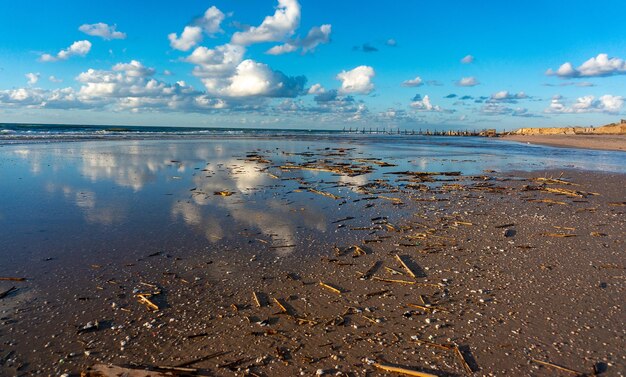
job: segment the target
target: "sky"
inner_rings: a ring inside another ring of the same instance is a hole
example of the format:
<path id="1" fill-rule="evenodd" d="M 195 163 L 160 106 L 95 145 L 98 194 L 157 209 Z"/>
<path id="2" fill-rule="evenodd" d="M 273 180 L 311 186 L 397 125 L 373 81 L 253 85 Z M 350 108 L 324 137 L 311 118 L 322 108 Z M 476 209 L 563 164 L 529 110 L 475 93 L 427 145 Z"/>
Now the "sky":
<path id="1" fill-rule="evenodd" d="M 112 1 L 101 2 L 32 0 L 5 2 L 0 13 L 0 122 L 177 126 L 336 129 L 346 128 L 467 129 L 602 125 L 626 118 L 626 25 L 617 15 L 626 14 L 626 1 L 610 0 L 592 5 L 587 1 L 550 2 L 542 1 L 399 1 L 381 2 L 310 0 L 241 0 L 219 1 L 190 0 Z"/>

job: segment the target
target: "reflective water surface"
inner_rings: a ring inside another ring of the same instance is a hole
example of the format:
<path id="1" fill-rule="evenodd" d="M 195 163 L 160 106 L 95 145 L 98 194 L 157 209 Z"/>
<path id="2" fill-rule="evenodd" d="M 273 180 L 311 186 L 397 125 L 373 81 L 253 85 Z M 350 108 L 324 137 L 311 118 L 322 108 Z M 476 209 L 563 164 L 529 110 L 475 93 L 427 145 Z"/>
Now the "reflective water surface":
<path id="1" fill-rule="evenodd" d="M 214 245 L 270 245 L 275 256 L 296 255 L 315 248 L 315 243 L 331 238 L 337 227 L 334 221 L 353 214 L 359 187 L 373 180 L 388 177 L 383 173 L 394 171 L 460 171 L 464 174 L 480 174 L 484 171 L 497 171 L 572 168 L 626 173 L 626 160 L 623 153 L 552 148 L 475 138 L 334 136 L 329 137 L 253 138 L 249 137 L 212 139 L 99 141 L 4 145 L 0 147 L 0 272 L 14 271 L 14 267 L 44 260 L 96 260 L 113 256 L 124 257 L 175 249 L 213 250 Z M 319 162 L 324 159 L 371 167 L 371 172 L 361 175 L 312 170 L 284 170 L 280 166 Z M 382 166 L 361 160 L 376 158 L 395 166 Z M 310 188 L 341 197 L 337 199 L 312 192 Z M 372 205 L 368 218 L 376 215 L 376 207 Z"/>

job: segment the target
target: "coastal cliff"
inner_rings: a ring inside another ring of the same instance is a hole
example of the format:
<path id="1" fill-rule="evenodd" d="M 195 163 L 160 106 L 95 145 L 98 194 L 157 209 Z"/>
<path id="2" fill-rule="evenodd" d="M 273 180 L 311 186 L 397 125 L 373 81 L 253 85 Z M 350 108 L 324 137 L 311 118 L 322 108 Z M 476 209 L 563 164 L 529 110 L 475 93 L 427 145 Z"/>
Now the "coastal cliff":
<path id="1" fill-rule="evenodd" d="M 510 133 L 514 135 L 590 135 L 622 135 L 626 134 L 626 119 L 622 119 L 620 123 L 613 123 L 599 127 L 567 127 L 545 128 L 521 128 Z"/>

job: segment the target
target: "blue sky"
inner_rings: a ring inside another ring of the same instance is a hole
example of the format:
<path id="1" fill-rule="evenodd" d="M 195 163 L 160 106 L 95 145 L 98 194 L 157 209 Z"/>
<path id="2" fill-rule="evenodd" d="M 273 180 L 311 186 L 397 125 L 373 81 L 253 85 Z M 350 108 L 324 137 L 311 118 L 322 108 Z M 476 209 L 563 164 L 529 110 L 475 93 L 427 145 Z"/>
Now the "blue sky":
<path id="1" fill-rule="evenodd" d="M 514 2 L 491 1 L 387 2 L 331 1 L 321 0 L 151 1 L 149 7 L 142 2 L 82 2 L 70 0 L 62 2 L 42 1 L 8 2 L 0 14 L 0 122 L 309 128 L 377 127 L 478 129 L 487 128 L 509 129 L 528 126 L 599 125 L 626 118 L 626 23 L 618 21 L 617 15 L 626 14 L 626 2 L 606 1 L 593 6 L 583 1 L 554 2 L 536 1 Z"/>

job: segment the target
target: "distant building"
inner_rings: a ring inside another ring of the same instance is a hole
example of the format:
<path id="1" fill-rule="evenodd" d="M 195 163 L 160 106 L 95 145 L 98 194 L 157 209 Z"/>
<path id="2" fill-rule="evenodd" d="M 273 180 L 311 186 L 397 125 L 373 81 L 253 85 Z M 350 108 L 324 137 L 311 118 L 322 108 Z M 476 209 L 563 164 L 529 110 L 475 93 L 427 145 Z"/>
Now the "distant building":
<path id="1" fill-rule="evenodd" d="M 620 124 L 626 124 L 626 119 L 621 119 L 620 122 Z"/>

